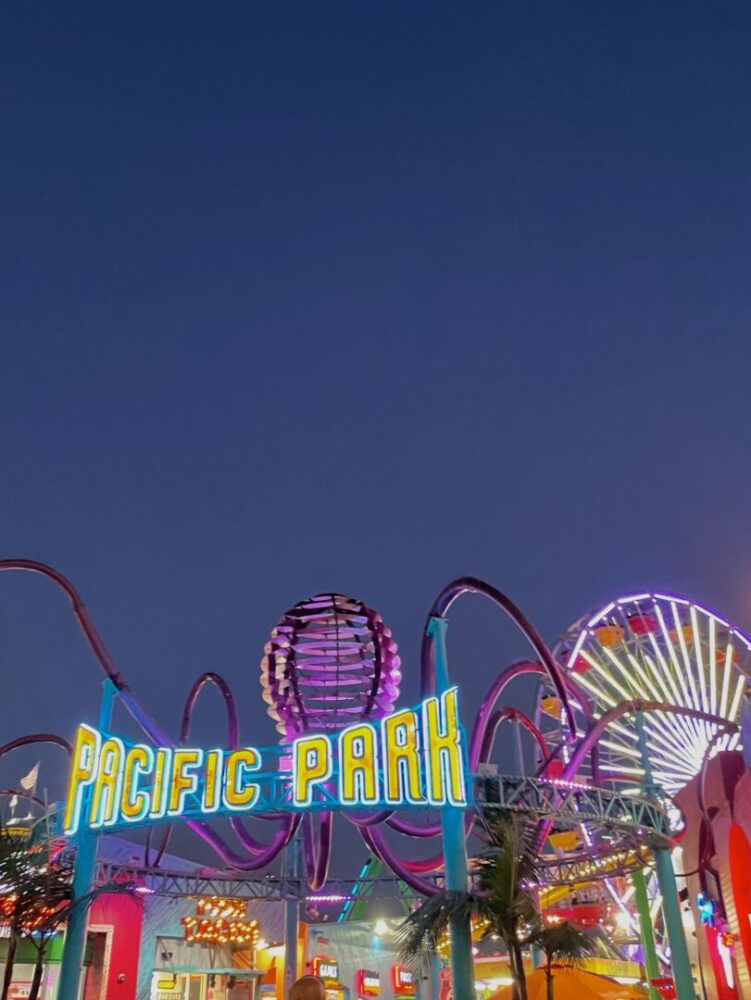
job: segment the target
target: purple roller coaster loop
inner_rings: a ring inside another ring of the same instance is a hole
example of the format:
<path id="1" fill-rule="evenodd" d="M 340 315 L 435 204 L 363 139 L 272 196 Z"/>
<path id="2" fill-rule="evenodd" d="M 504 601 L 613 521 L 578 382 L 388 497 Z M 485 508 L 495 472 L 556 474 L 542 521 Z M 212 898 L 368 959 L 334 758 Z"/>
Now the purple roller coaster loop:
<path id="1" fill-rule="evenodd" d="M 56 583 L 67 595 L 71 603 L 74 615 L 97 661 L 107 677 L 112 681 L 124 706 L 141 728 L 156 745 L 171 746 L 176 745 L 150 715 L 144 710 L 122 678 L 91 620 L 83 602 L 73 585 L 60 573 L 44 563 L 23 559 L 0 559 L 0 571 L 26 571 L 44 576 Z M 222 860 L 231 867 L 246 871 L 256 870 L 264 867 L 272 861 L 290 840 L 299 821 L 294 815 L 290 815 L 290 820 L 281 825 L 270 842 L 259 854 L 249 859 L 238 854 L 208 825 L 198 820 L 187 820 L 187 825 L 212 847 Z"/>
<path id="2" fill-rule="evenodd" d="M 315 837 L 315 820 L 311 814 L 304 815 L 302 825 L 303 854 L 307 881 L 312 891 L 317 891 L 325 885 L 328 875 L 332 843 L 333 821 L 333 815 L 329 810 L 320 814 L 319 823 L 318 838 Z M 299 821 L 299 814 L 294 818 Z"/>
<path id="3" fill-rule="evenodd" d="M 239 744 L 239 723 L 235 700 L 229 685 L 220 675 L 214 672 L 205 672 L 195 681 L 187 697 L 182 719 L 180 735 L 180 745 L 185 745 L 188 741 L 193 711 L 199 695 L 205 686 L 212 685 L 219 691 L 225 705 L 227 716 L 227 745 L 229 749 L 236 749 Z M 257 840 L 247 831 L 241 818 L 233 815 L 230 819 L 230 826 L 244 848 L 257 857 L 263 854 L 268 846 Z M 257 814 L 258 818 L 282 821 L 281 829 L 288 830 L 291 838 L 299 822 L 299 815 L 287 814 L 270 815 L 266 814 Z"/>
<path id="4" fill-rule="evenodd" d="M 72 748 L 70 743 L 65 739 L 54 734 L 41 733 L 43 734 L 28 734 L 10 741 L 0 746 L 0 757 L 17 749 L 24 746 L 39 744 L 48 744 L 57 746 L 66 751 L 69 755 L 72 754 Z"/>
<path id="5" fill-rule="evenodd" d="M 464 577 L 456 580 L 445 587 L 437 597 L 429 613 L 422 639 L 421 660 L 421 680 L 423 697 L 427 697 L 435 692 L 434 642 L 429 625 L 432 618 L 445 618 L 453 603 L 462 595 L 468 593 L 477 593 L 485 596 L 505 612 L 528 639 L 549 677 L 563 708 L 570 733 L 573 737 L 577 731 L 573 711 L 570 705 L 563 672 L 556 663 L 545 642 L 531 623 L 512 600 L 495 587 L 476 578 Z"/>

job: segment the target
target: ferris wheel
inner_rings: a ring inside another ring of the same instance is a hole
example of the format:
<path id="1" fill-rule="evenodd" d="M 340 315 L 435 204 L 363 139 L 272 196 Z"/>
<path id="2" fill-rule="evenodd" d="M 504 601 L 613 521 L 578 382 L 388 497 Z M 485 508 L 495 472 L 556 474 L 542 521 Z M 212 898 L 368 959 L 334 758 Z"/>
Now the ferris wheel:
<path id="1" fill-rule="evenodd" d="M 554 655 L 585 695 L 595 719 L 621 703 L 634 700 L 658 702 L 701 711 L 737 723 L 745 688 L 751 673 L 751 638 L 733 624 L 705 606 L 674 594 L 640 593 L 619 598 L 578 621 L 566 631 L 554 649 Z M 644 724 L 655 780 L 672 796 L 698 773 L 706 756 L 739 747 L 740 734 L 726 734 L 715 723 L 666 712 L 645 713 Z M 611 723 L 600 742 L 600 775 L 602 781 L 634 784 L 642 776 L 637 730 L 626 716 Z M 549 710 L 550 697 L 543 692 L 538 704 L 538 716 L 548 718 L 548 743 L 560 736 L 555 710 Z"/>

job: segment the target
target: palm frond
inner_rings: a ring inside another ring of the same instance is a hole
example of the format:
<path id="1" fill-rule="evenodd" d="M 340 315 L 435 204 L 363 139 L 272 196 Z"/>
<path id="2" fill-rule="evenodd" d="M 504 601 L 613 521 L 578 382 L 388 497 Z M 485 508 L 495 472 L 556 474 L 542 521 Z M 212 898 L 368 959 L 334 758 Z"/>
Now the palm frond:
<path id="1" fill-rule="evenodd" d="M 552 965 L 573 967 L 580 966 L 586 959 L 594 955 L 596 950 L 596 944 L 586 933 L 576 927 L 568 921 L 561 921 L 540 928 L 533 938 L 534 942 L 544 953 Z"/>
<path id="2" fill-rule="evenodd" d="M 438 942 L 455 918 L 469 921 L 477 907 L 477 899 L 472 893 L 458 891 L 447 891 L 427 898 L 418 909 L 409 914 L 398 928 L 394 936 L 394 942 L 398 949 L 400 962 L 407 966 L 428 973 L 432 958 L 437 952 Z"/>

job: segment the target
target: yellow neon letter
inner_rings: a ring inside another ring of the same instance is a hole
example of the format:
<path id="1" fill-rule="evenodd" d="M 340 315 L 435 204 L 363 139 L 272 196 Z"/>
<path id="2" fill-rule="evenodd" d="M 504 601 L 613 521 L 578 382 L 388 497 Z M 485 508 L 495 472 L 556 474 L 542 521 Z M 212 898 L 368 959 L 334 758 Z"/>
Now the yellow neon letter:
<path id="1" fill-rule="evenodd" d="M 405 801 L 415 804 L 426 802 L 422 792 L 419 755 L 418 722 L 417 714 L 412 710 L 403 710 L 382 720 L 383 755 L 384 759 L 385 799 L 389 804 L 399 804 Z"/>
<path id="2" fill-rule="evenodd" d="M 125 752 L 122 741 L 116 737 L 110 737 L 102 743 L 99 758 L 99 765 L 92 795 L 90 815 L 90 825 L 94 827 L 109 826 L 117 822 L 120 803 L 123 774 L 122 767 Z"/>
<path id="3" fill-rule="evenodd" d="M 226 807 L 233 810 L 244 809 L 250 809 L 257 801 L 260 794 L 260 789 L 258 783 L 248 782 L 246 772 L 258 770 L 260 766 L 260 754 L 254 748 L 241 748 L 229 754 L 226 764 L 224 790 L 224 799 Z"/>
<path id="4" fill-rule="evenodd" d="M 202 812 L 214 812 L 219 808 L 221 796 L 221 789 L 223 762 L 224 754 L 222 750 L 211 750 L 206 753 L 206 760 L 205 779 L 202 806 Z"/>
<path id="5" fill-rule="evenodd" d="M 137 745 L 132 747 L 127 751 L 124 768 L 121 810 L 122 817 L 127 821 L 136 822 L 144 818 L 149 811 L 150 801 L 149 792 L 138 789 L 139 778 L 154 769 L 154 753 L 152 749 L 143 745 Z"/>
<path id="6" fill-rule="evenodd" d="M 161 818 L 165 814 L 168 796 L 168 790 L 171 772 L 172 750 L 168 748 L 161 748 L 156 751 L 156 761 L 154 771 L 154 778 L 152 788 L 150 817 L 154 819 Z"/>
<path id="7" fill-rule="evenodd" d="M 361 724 L 344 729 L 339 736 L 339 797 L 342 805 L 373 805 L 378 803 L 379 797 L 377 774 L 378 770 L 378 762 L 377 745 L 375 728 L 368 724 Z"/>
<path id="8" fill-rule="evenodd" d="M 195 749 L 175 749 L 173 753 L 173 765 L 169 796 L 168 815 L 175 816 L 181 815 L 184 809 L 185 798 L 187 794 L 195 792 L 198 786 L 198 778 L 194 770 L 201 765 L 204 751 Z"/>
<path id="9" fill-rule="evenodd" d="M 64 818 L 64 830 L 66 835 L 72 835 L 78 830 L 84 789 L 93 782 L 98 761 L 101 738 L 97 731 L 85 725 L 80 725 L 77 731 Z"/>
<path id="10" fill-rule="evenodd" d="M 312 803 L 313 787 L 331 778 L 333 767 L 330 739 L 322 734 L 298 738 L 294 743 L 293 768 L 293 783 L 294 805 L 299 806 L 308 806 Z"/>
<path id="11" fill-rule="evenodd" d="M 464 766 L 461 744 L 461 732 L 458 716 L 458 689 L 454 687 L 444 692 L 439 698 L 431 697 L 423 702 L 423 750 L 428 800 L 434 805 L 452 804 L 458 806 L 466 805 L 466 796 Z"/>

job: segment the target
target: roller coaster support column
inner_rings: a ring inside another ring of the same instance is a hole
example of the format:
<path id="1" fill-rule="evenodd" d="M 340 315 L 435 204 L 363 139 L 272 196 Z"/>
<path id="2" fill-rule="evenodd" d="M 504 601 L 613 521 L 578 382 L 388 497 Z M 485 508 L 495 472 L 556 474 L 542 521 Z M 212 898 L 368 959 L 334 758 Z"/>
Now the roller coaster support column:
<path id="1" fill-rule="evenodd" d="M 656 846 L 653 851 L 656 873 L 662 899 L 663 916 L 671 951 L 671 963 L 675 984 L 677 1000 L 696 1000 L 696 993 L 678 898 L 678 890 L 670 850 Z M 658 799 L 658 789 L 655 783 L 644 725 L 644 717 L 642 712 L 637 710 L 634 715 L 642 766 L 644 771 L 644 793 L 647 798 Z"/>
<path id="2" fill-rule="evenodd" d="M 287 898 L 284 904 L 284 927 L 285 941 L 284 964 L 284 996 L 288 995 L 292 985 L 298 977 L 299 921 L 300 902 L 296 899 Z M 300 842 L 296 834 L 285 848 L 282 864 L 282 870 L 285 875 L 295 878 L 299 878 L 301 874 Z"/>
<path id="3" fill-rule="evenodd" d="M 644 956 L 644 962 L 649 984 L 660 977 L 660 968 L 656 951 L 654 934 L 651 917 L 645 876 L 642 870 L 633 872 L 632 879 L 636 911 L 639 919 L 640 935 Z M 649 1000 L 660 1000 L 660 995 L 658 990 L 655 986 L 649 985 Z"/>
<path id="4" fill-rule="evenodd" d="M 441 814 L 446 889 L 450 892 L 466 892 L 468 888 L 468 867 L 464 826 L 464 809 L 444 805 Z M 449 926 L 451 949 L 451 964 L 453 991 L 456 1000 L 472 1000 L 475 996 L 474 973 L 470 922 L 469 917 L 452 919 Z M 446 642 L 447 619 L 435 616 L 430 618 L 428 625 L 428 634 L 434 641 L 434 662 L 435 692 L 438 697 L 450 688 Z"/>
<path id="5" fill-rule="evenodd" d="M 58 991 L 58 1000 L 77 1000 L 85 948 L 88 914 L 85 898 L 91 893 L 95 874 L 98 838 L 90 829 L 82 826 L 76 836 L 76 856 L 71 895 L 72 906 L 65 935 Z M 106 678 L 103 682 L 103 688 L 98 727 L 100 732 L 108 732 L 111 726 L 114 705 L 118 692 L 113 680 Z M 84 790 L 84 810 L 89 803 L 91 788 Z"/>

